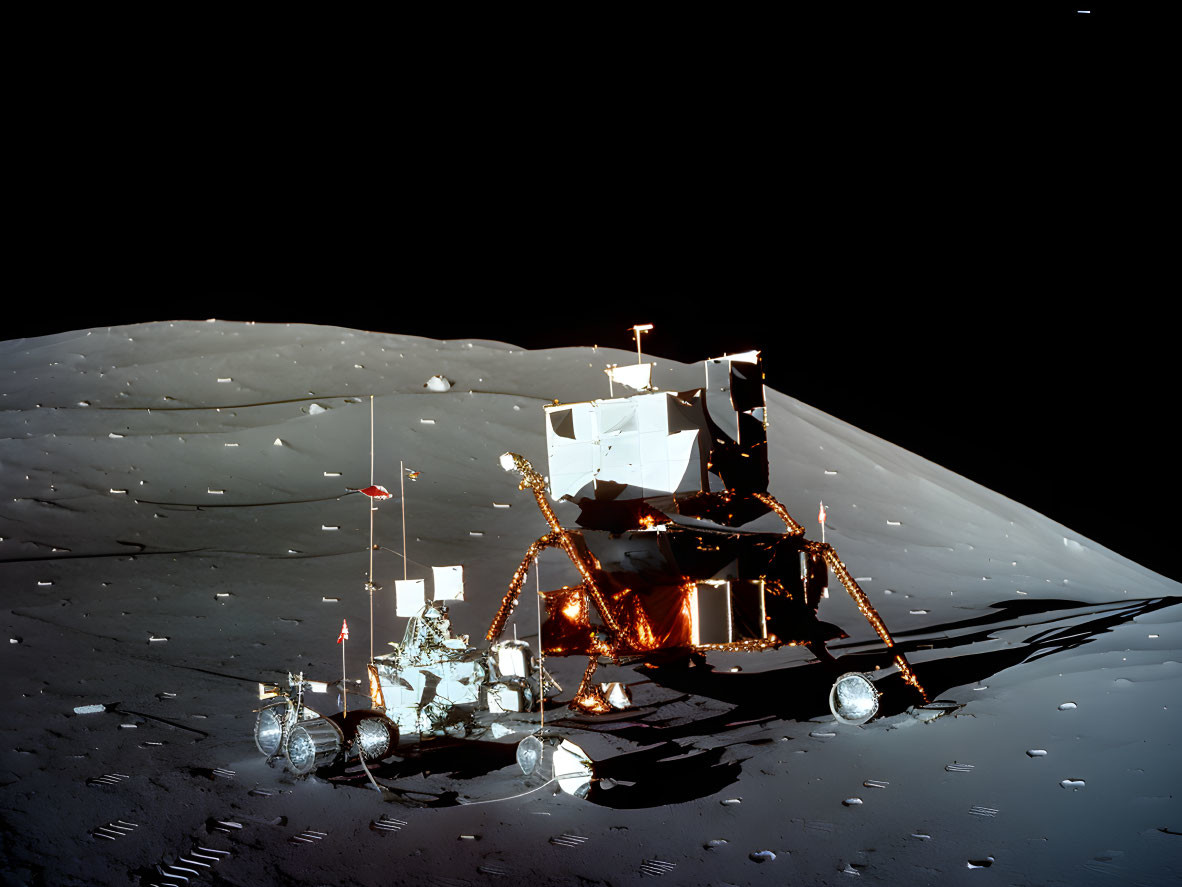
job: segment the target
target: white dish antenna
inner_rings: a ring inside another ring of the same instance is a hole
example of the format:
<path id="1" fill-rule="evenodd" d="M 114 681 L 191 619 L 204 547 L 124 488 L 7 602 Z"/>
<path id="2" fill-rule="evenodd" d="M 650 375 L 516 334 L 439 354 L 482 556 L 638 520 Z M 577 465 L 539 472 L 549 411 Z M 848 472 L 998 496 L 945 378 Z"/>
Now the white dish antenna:
<path id="1" fill-rule="evenodd" d="M 433 600 L 438 601 L 447 600 L 464 601 L 464 591 L 463 568 L 461 564 L 452 566 L 433 566 L 434 595 Z"/>
<path id="2" fill-rule="evenodd" d="M 426 601 L 425 581 L 421 579 L 413 579 L 409 580 L 396 580 L 395 584 L 396 596 L 396 615 L 400 617 L 410 617 L 417 616 L 424 606 Z"/>

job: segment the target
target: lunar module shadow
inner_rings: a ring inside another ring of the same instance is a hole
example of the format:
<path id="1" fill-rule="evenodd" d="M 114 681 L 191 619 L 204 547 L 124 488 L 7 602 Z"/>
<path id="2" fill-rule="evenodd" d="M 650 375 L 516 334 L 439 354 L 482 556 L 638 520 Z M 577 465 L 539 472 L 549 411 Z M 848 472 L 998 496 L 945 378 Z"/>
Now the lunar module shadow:
<path id="1" fill-rule="evenodd" d="M 661 708 L 617 726 L 607 722 L 595 727 L 566 718 L 556 726 L 609 732 L 620 740 L 652 746 L 595 764 L 597 782 L 587 800 L 608 806 L 638 808 L 711 796 L 739 777 L 742 759 L 722 761 L 724 751 L 771 742 L 766 735 L 706 749 L 695 748 L 695 742 L 746 729 L 755 723 L 806 722 L 828 714 L 823 701 L 835 674 L 853 671 L 872 673 L 890 666 L 890 655 L 875 651 L 846 653 L 829 662 L 808 662 L 755 674 L 718 671 L 707 664 L 637 669 L 663 687 L 732 704 L 730 711 L 672 725 L 661 723 Z M 1138 616 L 1182 603 L 1180 597 L 1093 604 L 1061 600 L 1006 601 L 993 605 L 990 613 L 897 636 L 908 653 L 942 650 L 947 654 L 924 660 L 913 666 L 934 701 L 926 706 L 896 672 L 874 682 L 882 694 L 879 717 L 889 717 L 911 710 L 918 715 L 934 717 L 960 707 L 960 703 L 940 698 L 953 688 L 981 682 L 1006 669 L 1078 648 Z M 1021 643 L 981 652 L 960 652 L 964 648 L 991 641 L 995 631 L 1033 629 Z M 923 637 L 904 641 L 907 634 Z"/>
<path id="2" fill-rule="evenodd" d="M 895 635 L 898 646 L 911 653 L 929 657 L 913 667 L 935 702 L 952 688 L 980 682 L 1003 670 L 1048 656 L 1073 650 L 1135 617 L 1182 603 L 1182 598 L 1166 597 L 1096 604 L 1062 600 L 1009 601 L 993 604 L 992 613 Z M 837 655 L 832 662 L 808 662 L 754 674 L 721 672 L 702 664 L 679 667 L 641 668 L 645 675 L 664 687 L 733 704 L 735 708 L 725 714 L 668 728 L 650 716 L 651 723 L 632 722 L 615 733 L 639 741 L 647 735 L 667 738 L 718 733 L 734 723 L 766 719 L 807 721 L 826 714 L 824 699 L 835 674 L 853 671 L 870 673 L 890 666 L 890 655 L 875 650 Z M 874 681 L 881 696 L 879 717 L 898 714 L 920 703 L 918 696 L 895 672 Z M 997 631 L 1036 629 L 1022 642 L 983 652 L 953 653 L 960 649 L 991 641 Z M 934 657 L 925 651 L 946 651 L 948 655 Z"/>

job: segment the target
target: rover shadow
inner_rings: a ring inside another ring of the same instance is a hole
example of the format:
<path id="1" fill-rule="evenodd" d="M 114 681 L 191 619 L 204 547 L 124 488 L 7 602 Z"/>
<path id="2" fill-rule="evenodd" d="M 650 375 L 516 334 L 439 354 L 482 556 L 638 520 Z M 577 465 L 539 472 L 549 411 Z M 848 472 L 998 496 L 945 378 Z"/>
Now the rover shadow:
<path id="1" fill-rule="evenodd" d="M 713 795 L 737 780 L 741 772 L 741 760 L 722 762 L 725 747 L 699 749 L 668 741 L 657 746 L 616 756 L 594 764 L 595 779 L 586 801 L 615 809 L 639 809 L 683 802 Z"/>
<path id="2" fill-rule="evenodd" d="M 463 781 L 481 777 L 516 763 L 515 744 L 446 737 L 427 737 L 399 745 L 396 756 L 381 762 L 368 764 L 369 773 L 386 789 L 413 799 L 418 798 L 420 806 L 451 806 L 458 803 L 455 791 L 435 790 L 426 780 L 434 776 Z M 354 759 L 347 764 L 320 774 L 333 784 L 355 787 L 372 787 L 363 767 Z M 422 789 L 395 789 L 385 783 L 409 779 L 422 776 Z"/>

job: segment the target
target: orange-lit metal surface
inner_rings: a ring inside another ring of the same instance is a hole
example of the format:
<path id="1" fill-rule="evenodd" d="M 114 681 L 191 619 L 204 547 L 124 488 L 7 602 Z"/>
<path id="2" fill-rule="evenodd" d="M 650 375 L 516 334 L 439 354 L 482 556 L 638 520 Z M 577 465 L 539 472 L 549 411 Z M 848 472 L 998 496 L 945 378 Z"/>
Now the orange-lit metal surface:
<path id="1" fill-rule="evenodd" d="M 765 639 L 749 639 L 725 643 L 696 645 L 693 649 L 703 652 L 713 651 L 730 652 L 759 652 L 777 649 L 782 646 L 798 646 L 799 642 L 794 641 L 782 642 L 774 634 Z"/>
<path id="2" fill-rule="evenodd" d="M 769 493 L 765 492 L 752 492 L 752 497 L 763 503 L 775 513 L 784 523 L 790 536 L 799 536 L 804 534 L 804 528 L 790 514 L 784 506 Z"/>
<path id="3" fill-rule="evenodd" d="M 611 707 L 598 684 L 591 678 L 598 666 L 598 653 L 591 653 L 582 680 L 569 706 L 570 708 L 590 714 L 602 714 L 610 711 Z"/>
<path id="4" fill-rule="evenodd" d="M 501 634 L 508 618 L 514 608 L 521 589 L 527 576 L 529 569 L 541 551 L 548 547 L 560 545 L 558 534 L 550 533 L 540 538 L 532 544 L 514 574 L 508 590 L 504 596 L 497 613 L 486 634 L 486 641 L 495 641 Z"/>
<path id="5" fill-rule="evenodd" d="M 547 618 L 542 627 L 542 648 L 547 655 L 558 655 L 587 654 L 591 652 L 593 630 L 591 626 L 585 591 L 581 586 L 542 593 Z"/>
<path id="6" fill-rule="evenodd" d="M 371 706 L 374 709 L 385 711 L 385 706 L 384 697 L 375 665 L 371 661 L 367 668 L 368 672 Z"/>
<path id="7" fill-rule="evenodd" d="M 612 595 L 612 605 L 617 616 L 619 628 L 609 641 L 600 640 L 596 628 L 592 623 L 586 590 L 582 585 L 543 593 L 547 618 L 543 626 L 543 647 L 547 655 L 589 654 L 594 650 L 613 657 L 638 655 L 660 650 L 691 647 L 691 619 L 686 589 L 680 586 L 654 586 L 639 592 L 625 588 Z"/>

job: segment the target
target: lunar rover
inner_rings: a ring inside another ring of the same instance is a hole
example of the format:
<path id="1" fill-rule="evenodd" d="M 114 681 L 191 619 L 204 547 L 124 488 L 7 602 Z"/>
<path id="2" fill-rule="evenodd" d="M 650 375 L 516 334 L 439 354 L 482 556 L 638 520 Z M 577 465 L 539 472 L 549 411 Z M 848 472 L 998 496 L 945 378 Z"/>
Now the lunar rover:
<path id="1" fill-rule="evenodd" d="M 521 476 L 520 487 L 533 495 L 548 528 L 527 550 L 480 645 L 452 636 L 447 603 L 463 596 L 461 567 L 435 568 L 433 599 L 427 601 L 422 581 L 399 582 L 399 615 L 410 617 L 402 642 L 368 662 L 369 708 L 324 716 L 308 706 L 308 693 L 327 688 L 291 674 L 287 688 L 263 684 L 254 738 L 261 752 L 301 775 L 356 759 L 364 766 L 395 754 L 400 735 L 464 735 L 477 712 L 529 713 L 562 690 L 543 666 L 545 656 L 585 656 L 588 664 L 568 706 L 588 717 L 630 705 L 626 686 L 598 684 L 593 677 L 601 661 L 658 663 L 701 658 L 713 651 L 759 651 L 800 644 L 823 660 L 833 660 L 824 647 L 834 628 L 816 618 L 832 572 L 887 647 L 902 679 L 926 701 L 925 691 L 884 624 L 831 545 L 804 538 L 804 529 L 768 491 L 767 429 L 762 366 L 759 351 L 706 360 L 704 386 L 686 392 L 657 391 L 651 384 L 651 365 L 638 361 L 637 365 L 607 369 L 612 384 L 630 388 L 627 396 L 545 407 L 549 478 L 543 477 L 523 456 L 508 452 L 501 457 L 502 467 Z M 548 547 L 565 552 L 582 581 L 540 594 L 546 616 L 536 654 L 527 643 L 501 639 L 534 560 Z M 877 713 L 879 695 L 869 674 L 847 673 L 835 681 L 828 700 L 834 716 L 845 724 L 862 724 Z M 549 500 L 569 500 L 581 506 L 576 528 L 562 526 Z M 740 527 L 771 512 L 785 524 L 783 533 L 746 531 Z M 542 751 L 532 735 L 519 745 L 518 759 L 527 773 Z M 577 745 L 565 750 L 577 759 Z"/>

